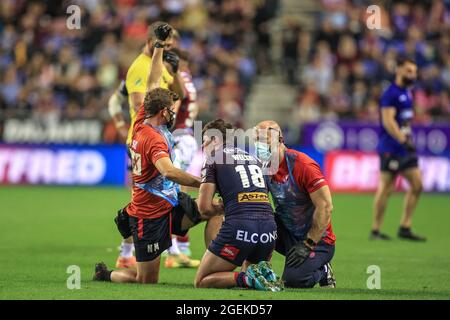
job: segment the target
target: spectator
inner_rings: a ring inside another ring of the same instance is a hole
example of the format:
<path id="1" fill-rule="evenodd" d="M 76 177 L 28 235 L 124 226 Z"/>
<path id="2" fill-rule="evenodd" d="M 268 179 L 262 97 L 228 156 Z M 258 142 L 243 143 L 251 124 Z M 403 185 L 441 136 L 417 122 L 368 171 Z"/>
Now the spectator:
<path id="1" fill-rule="evenodd" d="M 210 118 L 222 115 L 229 121 L 240 125 L 245 101 L 258 68 L 270 64 L 269 54 L 257 67 L 256 62 L 255 41 L 262 47 L 260 52 L 268 52 L 270 41 L 268 21 L 274 16 L 277 0 L 253 1 L 231 0 L 156 1 L 149 5 L 146 0 L 116 0 L 113 4 L 104 0 L 87 1 L 83 0 L 73 1 L 82 8 L 82 30 L 68 30 L 66 26 L 66 7 L 71 4 L 67 1 L 47 2 L 6 1 L 0 3 L 0 69 L 2 73 L 0 80 L 0 103 L 3 117 L 21 117 L 25 114 L 24 110 L 32 109 L 36 119 L 61 119 L 95 118 L 103 120 L 103 113 L 98 111 L 106 105 L 107 97 L 125 75 L 130 63 L 141 49 L 147 37 L 147 26 L 155 20 L 168 20 L 180 33 L 182 46 L 189 51 L 194 83 L 198 86 L 199 104 L 201 108 L 200 118 Z"/>
<path id="2" fill-rule="evenodd" d="M 336 113 L 340 118 L 358 119 L 362 121 L 374 122 L 378 121 L 378 106 L 382 85 L 393 79 L 396 59 L 399 54 L 409 54 L 415 59 L 419 67 L 419 77 L 414 89 L 418 121 L 428 123 L 433 120 L 448 116 L 448 98 L 450 90 L 450 40 L 448 24 L 450 16 L 449 6 L 444 6 L 444 1 L 412 2 L 394 2 L 391 8 L 386 8 L 382 1 L 374 1 L 381 8 L 381 30 L 370 30 L 365 27 L 367 2 L 358 0 L 349 1 L 343 0 L 323 0 L 321 13 L 317 28 L 309 33 L 313 42 L 301 51 L 306 52 L 313 47 L 312 55 L 302 72 L 300 88 L 308 87 L 314 82 L 316 92 L 330 105 L 326 108 L 321 107 L 318 114 L 308 89 L 300 92 L 299 102 L 301 113 L 306 120 L 320 120 Z"/>
<path id="3" fill-rule="evenodd" d="M 301 29 L 297 21 L 292 17 L 288 17 L 285 30 L 282 32 L 283 62 L 283 67 L 286 73 L 287 79 L 289 84 L 293 85 L 298 83 L 297 75 L 298 71 L 299 63 L 298 59 L 299 40 L 301 32 Z"/>

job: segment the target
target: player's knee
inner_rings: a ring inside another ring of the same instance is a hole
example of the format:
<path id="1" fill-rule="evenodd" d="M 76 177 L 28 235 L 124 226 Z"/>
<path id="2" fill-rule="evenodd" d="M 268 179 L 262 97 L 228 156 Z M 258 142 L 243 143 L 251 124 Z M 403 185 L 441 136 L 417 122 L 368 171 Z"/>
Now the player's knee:
<path id="1" fill-rule="evenodd" d="M 311 288 L 315 286 L 316 282 L 312 274 L 310 275 L 300 275 L 292 270 L 286 270 L 284 274 L 283 275 L 283 280 L 285 283 L 286 287 L 295 288 Z"/>
<path id="2" fill-rule="evenodd" d="M 420 195 L 422 193 L 423 189 L 423 185 L 421 181 L 418 181 L 412 185 L 411 188 L 411 192 L 416 195 Z"/>
<path id="3" fill-rule="evenodd" d="M 138 275 L 140 276 L 136 276 L 136 282 L 142 284 L 157 284 L 158 282 L 158 277 L 156 276 L 148 276 Z"/>
<path id="4" fill-rule="evenodd" d="M 137 282 L 141 284 L 157 284 L 158 282 L 158 280 L 157 279 L 149 278 L 139 278 Z"/>
<path id="5" fill-rule="evenodd" d="M 194 287 L 197 288 L 202 288 L 205 286 L 202 286 L 203 278 L 199 277 L 196 277 L 194 281 Z"/>
<path id="6" fill-rule="evenodd" d="M 392 194 L 393 190 L 392 190 L 391 186 L 386 185 L 382 187 L 380 191 L 381 196 L 388 197 Z"/>

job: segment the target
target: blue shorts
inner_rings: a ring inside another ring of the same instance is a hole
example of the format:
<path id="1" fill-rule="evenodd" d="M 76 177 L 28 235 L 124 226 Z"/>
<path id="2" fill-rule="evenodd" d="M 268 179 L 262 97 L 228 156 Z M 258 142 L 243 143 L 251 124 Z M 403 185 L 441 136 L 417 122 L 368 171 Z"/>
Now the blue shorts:
<path id="1" fill-rule="evenodd" d="M 229 218 L 224 221 L 220 230 L 216 238 L 211 243 L 208 250 L 217 256 L 237 266 L 241 266 L 246 259 L 251 263 L 257 263 L 261 261 L 270 261 L 274 249 L 277 237 L 277 228 L 274 219 L 254 220 L 246 220 L 234 218 Z"/>
<path id="2" fill-rule="evenodd" d="M 394 175 L 409 169 L 418 167 L 418 159 L 417 154 L 413 153 L 408 154 L 404 156 L 400 156 L 394 155 L 387 153 L 381 153 L 380 156 L 380 170 L 383 172 L 388 172 Z"/>

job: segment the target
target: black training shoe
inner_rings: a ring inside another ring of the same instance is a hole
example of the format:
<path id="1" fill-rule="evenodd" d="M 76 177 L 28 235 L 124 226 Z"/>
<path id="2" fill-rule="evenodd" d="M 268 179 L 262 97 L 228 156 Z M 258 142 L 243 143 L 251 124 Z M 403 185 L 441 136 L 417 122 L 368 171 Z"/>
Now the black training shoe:
<path id="1" fill-rule="evenodd" d="M 400 227 L 398 233 L 398 237 L 402 239 L 408 240 L 421 242 L 425 242 L 426 240 L 426 238 L 413 233 L 412 232 L 410 228 L 406 228 Z"/>
<path id="2" fill-rule="evenodd" d="M 93 278 L 94 281 L 110 281 L 110 277 L 111 271 L 108 271 L 106 264 L 102 262 L 100 262 L 95 265 L 95 272 Z"/>
<path id="3" fill-rule="evenodd" d="M 325 269 L 326 275 L 319 283 L 320 287 L 336 288 L 336 281 L 334 277 L 334 275 L 331 264 L 329 262 L 322 267 Z"/>
<path id="4" fill-rule="evenodd" d="M 369 240 L 391 240 L 391 237 L 386 234 L 381 233 L 378 231 L 372 231 L 369 237 Z"/>

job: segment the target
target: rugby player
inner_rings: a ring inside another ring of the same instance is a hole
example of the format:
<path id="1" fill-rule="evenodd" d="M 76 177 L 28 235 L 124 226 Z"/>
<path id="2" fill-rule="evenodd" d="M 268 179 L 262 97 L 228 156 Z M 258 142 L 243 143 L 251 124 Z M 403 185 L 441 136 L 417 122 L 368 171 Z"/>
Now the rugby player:
<path id="1" fill-rule="evenodd" d="M 121 142 L 125 143 L 127 139 L 129 129 L 122 111 L 122 105 L 128 97 L 128 93 L 125 82 L 126 81 L 122 80 L 119 86 L 110 97 L 108 103 L 108 111 L 111 118 L 119 135 Z"/>
<path id="2" fill-rule="evenodd" d="M 263 290 L 280 291 L 284 287 L 272 270 L 268 262 L 271 258 L 275 245 L 277 234 L 273 213 L 263 175 L 260 160 L 235 146 L 226 141 L 227 131 L 232 130 L 232 126 L 220 119 L 208 123 L 203 130 L 203 147 L 206 159 L 202 174 L 202 182 L 199 192 L 199 210 L 203 215 L 214 214 L 214 197 L 216 190 L 223 199 L 225 210 L 225 218 L 219 233 L 209 246 L 202 259 L 194 284 L 196 288 L 222 288 L 239 287 Z M 241 272 L 233 272 L 236 268 L 242 266 Z"/>
<path id="3" fill-rule="evenodd" d="M 335 252 L 335 236 L 332 229 L 331 220 L 331 213 L 333 208 L 330 190 L 318 164 L 313 160 L 303 153 L 287 148 L 284 143 L 282 132 L 278 124 L 273 121 L 265 121 L 258 124 L 256 128 L 256 153 L 259 159 L 267 165 L 278 159 L 279 167 L 270 172 L 267 178 L 267 184 L 275 205 L 275 219 L 277 224 L 278 236 L 275 250 L 286 257 L 284 271 L 282 277 L 287 287 L 306 288 L 313 288 L 318 282 L 321 287 L 335 287 L 335 281 L 330 262 Z"/>
<path id="4" fill-rule="evenodd" d="M 163 22 L 155 22 L 149 27 L 147 42 L 139 56 L 134 60 L 127 73 L 126 79 L 110 98 L 108 105 L 108 109 L 121 139 L 129 146 L 133 127 L 138 109 L 142 104 L 144 100 L 146 90 L 148 71 L 151 66 L 153 48 L 152 46 L 155 38 L 154 31 L 157 26 L 163 24 Z M 170 69 L 170 64 L 166 62 L 164 66 L 160 84 L 162 88 L 174 90 L 182 99 L 184 97 L 183 84 L 180 74 Z M 136 265 L 136 260 L 133 254 L 133 242 L 131 238 L 123 240 L 120 247 L 120 252 L 116 262 L 116 268 L 127 268 Z M 172 257 L 174 261 L 181 265 L 186 267 L 197 266 L 199 261 L 192 261 L 186 256 L 180 256 Z M 123 115 L 121 105 L 127 96 L 131 122 L 128 126 Z M 170 48 L 173 40 L 171 35 L 166 41 L 166 48 Z M 174 248 L 177 248 L 175 244 Z"/>
<path id="5" fill-rule="evenodd" d="M 151 65 L 144 102 L 138 112 L 133 130 L 132 141 L 130 147 L 133 169 L 132 174 L 133 178 L 132 201 L 118 216 L 118 226 L 124 238 L 132 235 L 136 253 L 137 269 L 132 268 L 110 271 L 103 262 L 96 264 L 95 269 L 94 280 L 103 281 L 141 283 L 157 283 L 159 275 L 160 259 L 160 254 L 171 245 L 171 232 L 183 236 L 189 228 L 203 220 L 209 219 L 205 232 L 205 243 L 208 245 L 217 232 L 221 222 L 221 216 L 213 216 L 218 223 L 209 223 L 215 219 L 208 217 L 201 217 L 196 202 L 186 194 L 179 192 L 179 184 L 194 187 L 200 187 L 200 178 L 191 175 L 175 167 L 172 162 L 173 154 L 173 141 L 169 128 L 173 125 L 174 119 L 173 105 L 178 96 L 169 90 L 160 87 L 161 79 L 163 72 L 163 49 L 171 32 L 171 27 L 167 24 L 158 24 L 154 30 L 156 37 Z M 216 213 L 223 212 L 221 204 L 216 202 L 212 204 Z"/>
<path id="6" fill-rule="evenodd" d="M 421 173 L 418 167 L 418 159 L 412 135 L 411 123 L 414 115 L 411 87 L 417 77 L 417 65 L 413 60 L 401 55 L 397 62 L 395 80 L 386 90 L 380 99 L 381 126 L 378 149 L 380 160 L 380 178 L 377 191 L 374 199 L 372 228 L 370 239 L 390 240 L 389 236 L 380 232 L 383 221 L 388 199 L 394 188 L 397 175 L 403 176 L 408 182 L 410 187 L 405 196 L 403 212 L 398 233 L 398 238 L 416 241 L 426 241 L 424 237 L 414 234 L 411 230 L 413 213 L 423 188 Z"/>
<path id="7" fill-rule="evenodd" d="M 174 135 L 173 135 L 175 143 L 174 151 L 175 155 L 174 165 L 184 171 L 187 171 L 197 152 L 198 148 L 197 143 L 193 135 L 192 127 L 198 112 L 198 108 L 196 102 L 197 91 L 196 91 L 188 65 L 189 56 L 188 52 L 179 48 L 179 34 L 174 29 L 170 51 L 165 50 L 163 58 L 168 65 L 168 69 L 173 73 L 179 72 L 183 80 L 184 99 L 178 100 L 175 106 L 176 117 Z M 172 240 L 173 246 L 168 250 L 169 254 L 165 261 L 166 268 L 183 267 L 186 265 L 180 263 L 184 255 L 190 257 L 191 255 L 189 239 L 188 235 L 181 237 L 177 236 Z M 199 260 L 190 259 L 187 264 L 191 267 L 195 267 L 199 265 Z M 187 191 L 182 185 L 181 191 Z"/>

